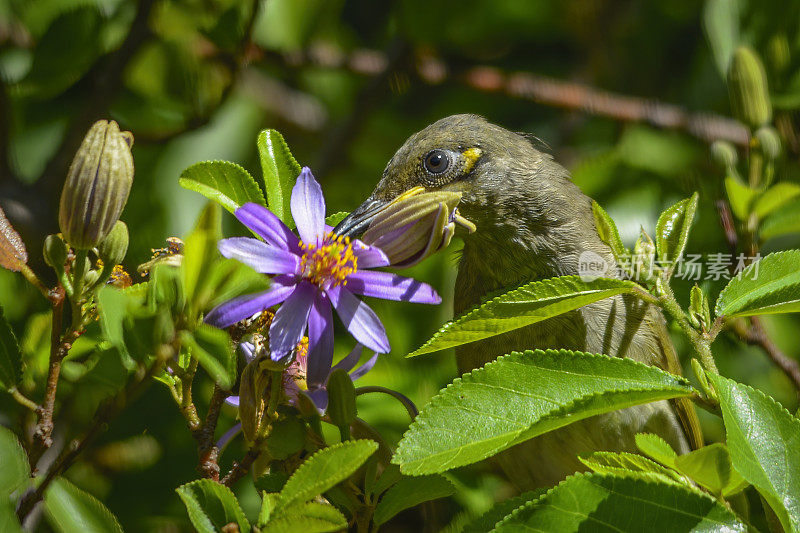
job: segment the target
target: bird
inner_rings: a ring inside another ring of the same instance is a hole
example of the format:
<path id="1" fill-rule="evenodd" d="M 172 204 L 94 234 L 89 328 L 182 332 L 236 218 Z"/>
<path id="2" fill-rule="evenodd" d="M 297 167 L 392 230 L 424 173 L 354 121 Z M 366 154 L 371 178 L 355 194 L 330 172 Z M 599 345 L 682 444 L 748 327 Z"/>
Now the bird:
<path id="1" fill-rule="evenodd" d="M 463 247 L 458 260 L 453 309 L 455 316 L 464 313 L 489 297 L 531 281 L 580 274 L 580 255 L 590 252 L 610 265 L 606 277 L 618 277 L 614 255 L 598 234 L 589 197 L 572 182 L 570 174 L 530 135 L 513 132 L 472 113 L 445 117 L 410 136 L 389 161 L 372 194 L 333 229 L 341 235 L 358 236 L 384 207 L 406 192 L 420 187 L 427 191 L 450 191 L 462 194 L 457 210 L 476 225 L 476 231 L 463 236 Z M 554 348 L 629 358 L 680 375 L 681 367 L 661 310 L 630 295 L 617 295 L 528 326 L 456 348 L 458 372 L 464 374 L 510 352 Z M 578 456 L 596 451 L 636 452 L 635 434 L 652 432 L 667 441 L 680 455 L 702 446 L 702 434 L 693 404 L 686 398 L 645 404 L 587 418 L 519 444 L 494 456 L 507 478 L 521 491 L 553 486 L 575 472 L 585 470 Z"/>

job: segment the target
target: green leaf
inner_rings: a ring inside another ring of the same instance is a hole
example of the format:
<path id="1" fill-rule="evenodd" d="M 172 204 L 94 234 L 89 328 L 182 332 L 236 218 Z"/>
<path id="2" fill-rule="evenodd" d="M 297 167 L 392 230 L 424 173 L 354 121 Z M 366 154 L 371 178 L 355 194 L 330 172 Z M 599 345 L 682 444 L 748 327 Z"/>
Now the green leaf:
<path id="1" fill-rule="evenodd" d="M 10 389 L 18 384 L 22 376 L 22 371 L 21 354 L 17 340 L 4 314 L 2 306 L 0 306 L 0 385 L 5 389 Z"/>
<path id="2" fill-rule="evenodd" d="M 338 212 L 328 216 L 326 219 L 326 224 L 334 227 L 346 217 L 350 213 L 346 212 Z"/>
<path id="3" fill-rule="evenodd" d="M 742 531 L 746 531 L 746 527 L 738 521 L 731 512 L 708 495 L 692 487 L 664 481 L 658 475 L 647 479 L 647 474 L 634 476 L 617 476 L 593 473 L 572 475 L 552 489 L 544 496 L 519 508 L 497 525 L 493 532 L 516 532 L 526 528 L 537 531 L 608 531 L 619 532 L 662 531 Z"/>
<path id="4" fill-rule="evenodd" d="M 640 455 L 626 452 L 615 452 L 599 451 L 591 453 L 587 456 L 579 456 L 580 461 L 595 472 L 603 474 L 624 475 L 631 472 L 635 472 L 657 474 L 663 476 L 672 481 L 681 482 L 686 482 L 683 478 L 674 471 Z"/>
<path id="5" fill-rule="evenodd" d="M 197 358 L 200 364 L 223 390 L 231 390 L 236 380 L 236 361 L 229 335 L 224 331 L 205 324 L 200 324 L 193 334 L 184 330 L 180 334 L 182 344 L 191 350 L 191 355 Z"/>
<path id="6" fill-rule="evenodd" d="M 748 266 L 729 282 L 719 295 L 714 312 L 719 316 L 748 316 L 764 314 L 783 313 L 800 311 L 800 250 L 790 250 L 770 254 Z"/>
<path id="7" fill-rule="evenodd" d="M 275 472 L 270 472 L 259 477 L 255 480 L 254 485 L 259 492 L 273 493 L 277 493 L 282 489 L 289 477 L 286 473 L 279 471 L 273 471 Z"/>
<path id="8" fill-rule="evenodd" d="M 497 523 L 516 509 L 529 502 L 536 500 L 546 493 L 548 489 L 543 488 L 525 492 L 515 497 L 495 503 L 490 509 L 464 526 L 460 533 L 484 533 L 493 529 Z"/>
<path id="9" fill-rule="evenodd" d="M 301 167 L 292 155 L 282 135 L 274 129 L 260 131 L 257 142 L 262 170 L 265 190 L 270 210 L 292 229 L 294 226 L 290 206 L 291 192 L 301 171 Z"/>
<path id="10" fill-rule="evenodd" d="M 756 199 L 753 207 L 753 211 L 759 218 L 763 218 L 779 209 L 800 195 L 800 185 L 786 182 L 782 182 L 771 187 Z"/>
<path id="11" fill-rule="evenodd" d="M 329 400 L 327 409 L 327 413 L 331 420 L 339 429 L 343 441 L 349 439 L 350 433 L 350 426 L 355 420 L 357 416 L 355 390 L 352 380 L 347 372 L 343 369 L 336 369 L 331 374 L 328 379 L 327 387 Z"/>
<path id="12" fill-rule="evenodd" d="M 232 523 L 237 524 L 240 532 L 250 531 L 250 525 L 233 493 L 228 487 L 209 479 L 201 479 L 183 485 L 175 489 L 186 507 L 190 519 L 195 528 L 202 533 L 212 533 L 220 530 L 225 526 Z"/>
<path id="13" fill-rule="evenodd" d="M 800 532 L 800 419 L 793 416 L 774 400 L 761 392 L 750 387 L 715 374 L 707 373 L 718 394 L 726 431 L 726 439 L 734 469 L 753 485 L 767 501 L 780 520 L 785 532 Z"/>
<path id="14" fill-rule="evenodd" d="M 210 295 L 204 289 L 208 283 L 211 272 L 219 256 L 217 249 L 217 243 L 222 236 L 221 227 L 221 215 L 218 204 L 208 203 L 200 215 L 193 231 L 186 239 L 181 267 L 182 280 L 185 294 L 193 309 L 193 314 L 204 308 Z"/>
<path id="15" fill-rule="evenodd" d="M 54 529 L 63 533 L 96 533 L 123 532 L 122 528 L 116 518 L 100 501 L 90 494 L 80 489 L 65 479 L 57 477 L 44 492 L 44 506 L 49 522 Z"/>
<path id="16" fill-rule="evenodd" d="M 690 198 L 682 200 L 667 209 L 660 215 L 656 227 L 656 245 L 659 261 L 672 264 L 680 259 L 684 251 L 688 238 L 689 231 L 694 218 L 698 202 L 698 194 L 694 193 Z"/>
<path id="17" fill-rule="evenodd" d="M 485 302 L 474 309 L 447 323 L 427 342 L 407 357 L 413 357 L 473 342 L 514 330 L 581 307 L 590 303 L 619 294 L 628 293 L 642 294 L 642 290 L 634 283 L 629 281 L 600 278 L 589 281 L 583 281 L 577 276 L 565 276 L 528 283 Z"/>
<path id="18" fill-rule="evenodd" d="M 269 278 L 262 274 L 258 273 L 250 267 L 234 259 L 222 259 L 215 262 L 209 274 L 209 279 L 205 289 L 206 294 L 198 298 L 207 301 L 205 307 L 209 309 L 237 296 L 263 291 L 269 288 Z"/>
<path id="19" fill-rule="evenodd" d="M 124 325 L 128 312 L 129 298 L 125 291 L 106 285 L 98 291 L 96 297 L 99 320 L 104 338 L 119 351 L 126 368 L 131 369 L 136 365 L 129 352 L 125 342 Z"/>
<path id="20" fill-rule="evenodd" d="M 635 442 L 640 451 L 661 464 L 671 468 L 675 468 L 675 459 L 678 455 L 664 439 L 657 435 L 648 433 L 635 434 Z"/>
<path id="21" fill-rule="evenodd" d="M 179 183 L 182 187 L 197 192 L 218 203 L 227 210 L 232 213 L 244 203 L 253 202 L 263 206 L 266 205 L 263 195 L 256 182 L 245 169 L 234 163 L 226 161 L 203 161 L 186 168 L 182 173 L 179 179 Z"/>
<path id="22" fill-rule="evenodd" d="M 592 200 L 592 209 L 596 228 L 601 239 L 605 243 L 611 248 L 614 255 L 617 259 L 623 258 L 629 253 L 623 244 L 615 223 L 603 208 L 596 202 Z"/>
<path id="23" fill-rule="evenodd" d="M 777 210 L 764 220 L 759 229 L 759 235 L 762 240 L 766 240 L 784 235 L 800 233 L 800 201 L 796 200 Z"/>
<path id="24" fill-rule="evenodd" d="M 348 477 L 357 469 L 377 450 L 378 446 L 376 442 L 369 440 L 351 440 L 325 448 L 317 452 L 303 462 L 286 483 L 280 494 L 281 507 L 285 509 L 294 504 L 307 501 L 324 492 Z"/>
<path id="25" fill-rule="evenodd" d="M 678 470 L 699 484 L 707 488 L 714 494 L 728 496 L 742 490 L 747 484 L 743 478 L 732 467 L 730 455 L 726 446 L 721 443 L 714 443 L 677 457 L 674 464 Z"/>
<path id="26" fill-rule="evenodd" d="M 334 506 L 315 502 L 307 502 L 293 506 L 284 513 L 279 515 L 268 521 L 261 531 L 265 533 L 321 533 L 342 531 L 347 528 L 347 519 Z"/>
<path id="27" fill-rule="evenodd" d="M 404 477 L 384 494 L 376 508 L 373 517 L 374 522 L 378 525 L 383 524 L 402 511 L 428 501 L 446 497 L 455 493 L 455 489 L 451 482 L 441 475 L 430 475 L 417 477 Z"/>
<path id="28" fill-rule="evenodd" d="M 423 409 L 401 439 L 392 462 L 400 465 L 402 473 L 413 475 L 436 473 L 479 461 L 523 441 L 590 416 L 648 402 L 691 395 L 693 389 L 684 379 L 629 359 L 561 350 L 512 352 L 459 378 L 433 398 Z"/>
<path id="29" fill-rule="evenodd" d="M 724 181 L 725 186 L 728 198 L 733 214 L 740 220 L 747 220 L 751 211 L 751 206 L 754 199 L 757 195 L 758 191 L 751 188 L 740 181 L 737 177 L 731 176 L 727 176 Z"/>
<path id="30" fill-rule="evenodd" d="M 24 485 L 30 478 L 30 470 L 27 455 L 15 434 L 8 428 L 0 426 L 0 464 L 2 464 L 2 468 L 0 468 L 0 499 L 7 499 L 8 495 L 14 492 Z M 4 531 L 1 527 L 0 531 Z"/>
<path id="31" fill-rule="evenodd" d="M 11 500 L 7 498 L 0 498 L 0 530 L 4 533 L 23 533 L 23 531 L 20 523 L 16 516 L 15 507 Z"/>
<path id="32" fill-rule="evenodd" d="M 286 459 L 302 449 L 305 444 L 307 431 L 304 423 L 298 417 L 288 417 L 274 423 L 266 441 L 266 445 L 270 458 L 280 460 Z M 266 487 L 260 487 L 260 490 L 266 490 Z M 284 478 L 281 486 L 287 480 Z M 277 492 L 278 490 L 269 492 Z"/>
<path id="33" fill-rule="evenodd" d="M 717 69 L 723 80 L 727 78 L 728 67 L 735 48 L 740 44 L 739 33 L 739 0 L 706 0 L 703 10 L 703 27 L 711 49 Z"/>

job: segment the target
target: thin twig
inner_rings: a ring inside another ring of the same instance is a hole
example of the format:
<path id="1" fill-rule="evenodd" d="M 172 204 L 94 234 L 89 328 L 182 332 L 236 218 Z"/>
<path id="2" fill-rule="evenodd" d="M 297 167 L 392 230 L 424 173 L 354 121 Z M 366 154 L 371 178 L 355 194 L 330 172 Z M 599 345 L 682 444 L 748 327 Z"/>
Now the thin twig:
<path id="1" fill-rule="evenodd" d="M 198 442 L 198 453 L 199 457 L 198 470 L 204 478 L 209 478 L 219 482 L 220 470 L 218 462 L 219 454 L 219 450 L 215 444 L 214 437 L 222 405 L 228 393 L 222 390 L 219 386 L 215 385 L 212 395 L 207 413 L 202 425 L 198 432 L 193 433 Z"/>
<path id="2" fill-rule="evenodd" d="M 767 355 L 777 367 L 781 369 L 793 384 L 796 389 L 798 395 L 800 398 L 800 365 L 797 361 L 783 353 L 771 339 L 764 328 L 762 321 L 757 317 L 749 317 L 749 327 L 742 321 L 737 321 L 733 322 L 731 327 L 738 336 L 745 342 L 750 345 L 759 346 Z"/>
<path id="3" fill-rule="evenodd" d="M 231 469 L 221 481 L 222 484 L 228 487 L 232 486 L 245 475 L 246 475 L 255 461 L 260 455 L 262 450 L 260 444 L 254 444 L 246 453 L 242 460 L 234 463 Z"/>

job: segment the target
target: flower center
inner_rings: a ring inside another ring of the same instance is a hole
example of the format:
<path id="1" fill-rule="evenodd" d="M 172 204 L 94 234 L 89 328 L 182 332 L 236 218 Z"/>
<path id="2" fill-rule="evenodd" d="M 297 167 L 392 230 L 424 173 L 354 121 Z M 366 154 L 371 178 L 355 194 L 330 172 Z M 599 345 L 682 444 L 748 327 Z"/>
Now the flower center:
<path id="1" fill-rule="evenodd" d="M 321 246 L 314 243 L 305 244 L 301 241 L 300 246 L 303 251 L 301 262 L 302 277 L 310 282 L 322 287 L 330 288 L 340 285 L 346 285 L 347 277 L 357 271 L 357 258 L 354 254 L 350 238 L 336 235 L 331 232 L 324 236 Z"/>

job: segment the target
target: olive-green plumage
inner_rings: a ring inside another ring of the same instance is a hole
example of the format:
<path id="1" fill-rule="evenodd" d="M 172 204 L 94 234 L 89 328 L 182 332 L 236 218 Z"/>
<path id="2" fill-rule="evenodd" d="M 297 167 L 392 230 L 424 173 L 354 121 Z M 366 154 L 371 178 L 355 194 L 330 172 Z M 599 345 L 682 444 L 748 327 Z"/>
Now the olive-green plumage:
<path id="1" fill-rule="evenodd" d="M 465 236 L 456 280 L 454 310 L 456 315 L 481 302 L 488 295 L 532 280 L 578 274 L 579 255 L 589 250 L 613 265 L 615 260 L 608 246 L 601 241 L 594 224 L 590 199 L 573 184 L 567 171 L 547 154 L 539 151 L 529 139 L 490 123 L 475 115 L 455 115 L 438 121 L 410 137 L 389 162 L 373 194 L 363 205 L 373 207 L 417 186 L 463 193 L 457 209 L 477 226 L 476 232 Z M 467 372 L 511 351 L 540 348 L 563 348 L 630 358 L 680 374 L 680 367 L 660 311 L 632 297 L 616 296 L 524 328 L 455 349 L 460 372 Z M 690 401 L 661 401 L 590 418 L 521 444 L 497 456 L 508 478 L 521 489 L 553 485 L 583 466 L 576 458 L 579 453 L 601 450 L 635 451 L 634 434 L 648 431 L 662 436 L 681 454 L 700 444 L 699 426 Z"/>

